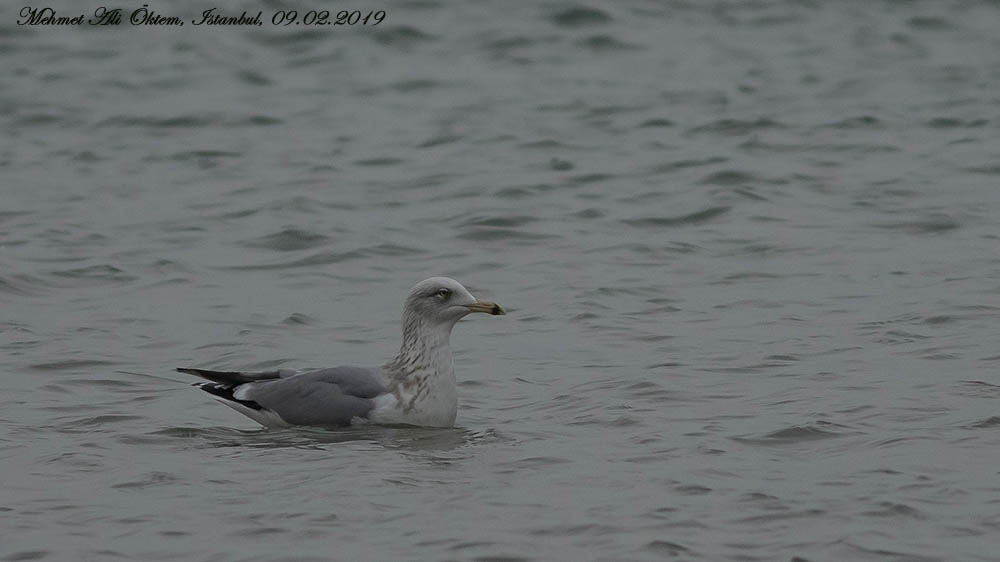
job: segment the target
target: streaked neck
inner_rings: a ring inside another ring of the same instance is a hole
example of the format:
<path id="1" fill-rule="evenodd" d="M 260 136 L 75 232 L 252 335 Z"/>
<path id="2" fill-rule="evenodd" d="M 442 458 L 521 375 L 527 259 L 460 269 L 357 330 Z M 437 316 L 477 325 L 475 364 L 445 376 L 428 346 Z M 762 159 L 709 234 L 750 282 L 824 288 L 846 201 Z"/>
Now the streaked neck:
<path id="1" fill-rule="evenodd" d="M 416 374 L 431 371 L 438 375 L 451 374 L 452 357 L 449 344 L 451 330 L 455 323 L 430 324 L 416 315 L 405 315 L 403 321 L 403 339 L 398 355 L 385 366 L 395 379 L 407 379 Z M 440 372 L 445 369 L 448 373 Z"/>

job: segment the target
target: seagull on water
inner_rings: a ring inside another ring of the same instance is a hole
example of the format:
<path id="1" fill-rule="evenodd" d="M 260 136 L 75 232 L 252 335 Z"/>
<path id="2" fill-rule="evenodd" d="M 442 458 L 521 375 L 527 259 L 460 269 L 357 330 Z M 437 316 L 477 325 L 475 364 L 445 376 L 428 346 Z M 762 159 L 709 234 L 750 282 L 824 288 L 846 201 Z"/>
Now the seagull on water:
<path id="1" fill-rule="evenodd" d="M 398 354 L 386 364 L 372 368 L 344 366 L 302 372 L 289 369 L 261 372 L 219 371 L 191 368 L 177 368 L 179 372 L 195 375 L 209 380 L 196 385 L 221 402 L 269 428 L 297 426 L 336 427 L 358 423 L 399 424 L 436 427 L 452 427 L 456 419 L 457 405 L 456 383 L 449 341 L 453 326 L 469 313 L 506 314 L 499 304 L 477 299 L 457 281 L 443 277 L 433 277 L 417 283 L 406 298 L 402 317 L 403 341 Z"/>

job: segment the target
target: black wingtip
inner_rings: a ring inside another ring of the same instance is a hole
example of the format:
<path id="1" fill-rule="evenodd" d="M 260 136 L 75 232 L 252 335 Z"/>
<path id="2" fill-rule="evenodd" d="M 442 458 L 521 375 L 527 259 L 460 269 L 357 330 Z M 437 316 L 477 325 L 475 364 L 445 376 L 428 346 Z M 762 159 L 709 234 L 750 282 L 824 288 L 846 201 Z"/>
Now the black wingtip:
<path id="1" fill-rule="evenodd" d="M 249 408 L 256 410 L 263 410 L 262 406 L 256 402 L 251 400 L 243 400 L 239 399 L 234 396 L 235 387 L 209 383 L 200 383 L 199 386 L 202 390 L 228 401 L 237 403 Z"/>
<path id="2" fill-rule="evenodd" d="M 223 371 L 218 371 L 194 368 L 175 368 L 179 372 L 194 375 L 211 381 L 217 383 L 227 385 L 234 385 L 253 381 L 253 378 L 239 372 Z"/>
<path id="3" fill-rule="evenodd" d="M 218 375 L 230 375 L 230 373 L 220 372 L 194 368 L 188 368 L 178 367 L 175 371 L 182 373 L 193 375 L 217 382 L 224 382 L 217 379 Z"/>
<path id="4" fill-rule="evenodd" d="M 194 375 L 224 385 L 235 385 L 260 381 L 281 378 L 282 370 L 254 373 L 250 373 L 235 371 L 221 371 L 193 368 L 175 368 L 179 372 Z"/>

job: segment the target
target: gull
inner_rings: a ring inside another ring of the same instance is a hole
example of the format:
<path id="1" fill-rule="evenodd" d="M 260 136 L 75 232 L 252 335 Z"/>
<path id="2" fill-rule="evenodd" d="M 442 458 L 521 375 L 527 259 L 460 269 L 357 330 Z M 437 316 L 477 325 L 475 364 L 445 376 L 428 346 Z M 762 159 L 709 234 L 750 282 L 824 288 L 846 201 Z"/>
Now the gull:
<path id="1" fill-rule="evenodd" d="M 477 299 L 457 281 L 444 277 L 433 277 L 415 284 L 406 299 L 402 316 L 403 340 L 398 354 L 382 366 L 373 368 L 345 366 L 306 371 L 284 369 L 262 372 L 220 371 L 191 368 L 176 368 L 180 372 L 195 375 L 211 381 L 195 384 L 219 401 L 269 428 L 300 426 L 335 427 L 363 423 L 441 427 L 453 427 L 457 413 L 456 381 L 449 341 L 453 326 L 469 313 L 506 314 L 499 304 Z"/>

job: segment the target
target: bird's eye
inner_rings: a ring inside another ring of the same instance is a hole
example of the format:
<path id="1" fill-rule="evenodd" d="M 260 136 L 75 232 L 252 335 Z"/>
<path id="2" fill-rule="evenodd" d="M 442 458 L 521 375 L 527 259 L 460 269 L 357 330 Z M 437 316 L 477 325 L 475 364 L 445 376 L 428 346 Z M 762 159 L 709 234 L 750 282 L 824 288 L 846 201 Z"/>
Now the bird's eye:
<path id="1" fill-rule="evenodd" d="M 437 292 L 437 295 L 444 299 L 446 299 L 451 295 L 451 291 L 449 289 L 443 288 Z"/>

